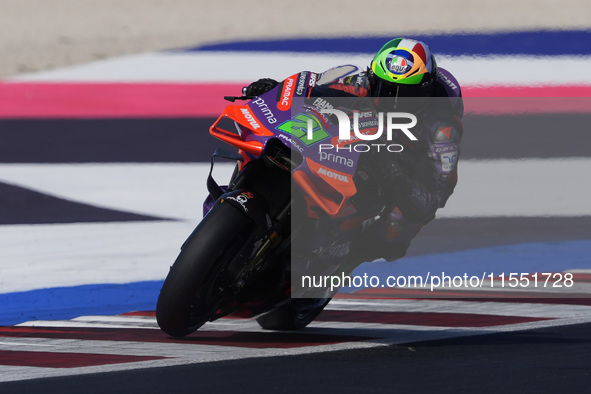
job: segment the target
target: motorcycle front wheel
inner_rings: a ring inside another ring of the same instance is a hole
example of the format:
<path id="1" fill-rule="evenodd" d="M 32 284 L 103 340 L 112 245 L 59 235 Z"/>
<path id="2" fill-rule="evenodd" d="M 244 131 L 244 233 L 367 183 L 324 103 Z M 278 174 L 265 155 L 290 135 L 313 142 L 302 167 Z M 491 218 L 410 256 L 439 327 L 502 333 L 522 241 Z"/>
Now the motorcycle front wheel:
<path id="1" fill-rule="evenodd" d="M 244 251 L 253 235 L 256 226 L 253 221 L 237 208 L 227 203 L 217 203 L 203 219 L 182 246 L 180 253 L 170 269 L 159 294 L 156 310 L 156 316 L 159 327 L 167 334 L 176 337 L 185 336 L 195 331 L 214 316 L 219 305 L 223 298 L 223 287 L 220 281 L 224 269 L 231 261 L 248 252 Z"/>

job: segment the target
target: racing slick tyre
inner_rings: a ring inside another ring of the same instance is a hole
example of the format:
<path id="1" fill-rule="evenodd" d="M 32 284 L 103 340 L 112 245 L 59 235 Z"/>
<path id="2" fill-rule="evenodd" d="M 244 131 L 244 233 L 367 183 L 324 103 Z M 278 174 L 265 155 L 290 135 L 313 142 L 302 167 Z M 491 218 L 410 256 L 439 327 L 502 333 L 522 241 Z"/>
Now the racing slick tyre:
<path id="1" fill-rule="evenodd" d="M 256 319 L 257 323 L 264 329 L 271 330 L 299 330 L 304 328 L 314 320 L 322 311 L 332 298 L 324 298 L 322 299 L 296 299 L 285 305 L 275 309 L 261 316 Z"/>
<path id="2" fill-rule="evenodd" d="M 181 251 L 171 268 L 160 291 L 156 309 L 156 316 L 159 327 L 168 335 L 178 337 L 189 335 L 213 317 L 223 297 L 220 282 L 224 268 L 241 253 L 253 232 L 255 225 L 250 218 L 229 203 L 217 203 L 203 219 L 182 246 Z"/>

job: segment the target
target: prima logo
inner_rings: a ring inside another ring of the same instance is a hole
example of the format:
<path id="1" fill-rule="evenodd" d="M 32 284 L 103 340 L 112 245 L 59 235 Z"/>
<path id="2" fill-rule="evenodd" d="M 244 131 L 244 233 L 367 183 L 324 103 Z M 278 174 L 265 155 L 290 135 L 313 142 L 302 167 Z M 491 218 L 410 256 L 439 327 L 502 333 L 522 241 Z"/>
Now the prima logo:
<path id="1" fill-rule="evenodd" d="M 256 104 L 262 113 L 266 118 L 268 123 L 273 124 L 277 122 L 277 120 L 269 107 L 262 98 L 259 97 L 251 102 L 254 104 Z"/>
<path id="2" fill-rule="evenodd" d="M 354 167 L 354 161 L 350 158 L 331 153 L 324 152 L 323 149 L 326 149 L 322 146 L 326 145 L 332 148 L 334 146 L 327 144 L 320 144 L 319 149 L 319 160 L 320 162 L 324 161 L 328 161 L 340 165 L 350 167 Z"/>

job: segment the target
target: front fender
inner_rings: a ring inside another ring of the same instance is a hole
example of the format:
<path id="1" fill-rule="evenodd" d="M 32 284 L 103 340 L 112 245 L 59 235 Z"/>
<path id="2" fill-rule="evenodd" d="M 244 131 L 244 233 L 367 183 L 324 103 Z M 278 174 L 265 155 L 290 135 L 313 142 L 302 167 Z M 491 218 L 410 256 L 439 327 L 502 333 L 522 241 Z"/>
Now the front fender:
<path id="1" fill-rule="evenodd" d="M 268 208 L 265 200 L 254 192 L 244 189 L 237 189 L 222 195 L 220 199 L 220 203 L 224 203 L 232 205 L 249 217 L 262 228 L 269 230 L 273 227 L 271 219 L 268 213 Z"/>

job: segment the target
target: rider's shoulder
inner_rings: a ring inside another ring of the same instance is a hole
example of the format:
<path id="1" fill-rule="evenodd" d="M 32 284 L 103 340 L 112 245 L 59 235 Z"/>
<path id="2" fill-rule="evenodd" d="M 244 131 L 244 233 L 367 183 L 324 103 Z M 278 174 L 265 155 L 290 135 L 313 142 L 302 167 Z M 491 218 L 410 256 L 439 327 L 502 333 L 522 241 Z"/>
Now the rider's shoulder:
<path id="1" fill-rule="evenodd" d="M 451 109 L 455 115 L 457 117 L 461 119 L 464 113 L 464 107 L 461 89 L 459 82 L 450 72 L 440 67 L 439 66 L 437 73 L 437 78 L 435 86 L 435 96 L 438 97 L 447 98 L 447 104 L 443 104 L 443 102 L 438 101 L 437 105 L 442 104 Z"/>
<path id="2" fill-rule="evenodd" d="M 447 70 L 438 66 L 437 73 L 437 84 L 440 89 L 440 95 L 451 97 L 462 97 L 461 89 L 460 85 L 456 78 Z"/>
<path id="3" fill-rule="evenodd" d="M 364 70 L 357 66 L 353 65 L 341 65 L 329 69 L 321 73 L 316 85 L 324 85 L 336 82 L 341 79 L 354 75 L 358 74 L 363 72 Z"/>

